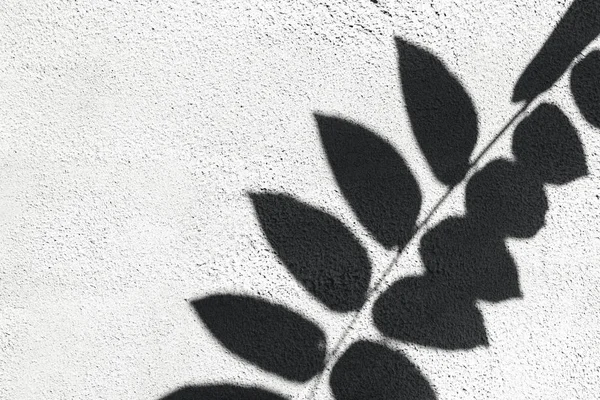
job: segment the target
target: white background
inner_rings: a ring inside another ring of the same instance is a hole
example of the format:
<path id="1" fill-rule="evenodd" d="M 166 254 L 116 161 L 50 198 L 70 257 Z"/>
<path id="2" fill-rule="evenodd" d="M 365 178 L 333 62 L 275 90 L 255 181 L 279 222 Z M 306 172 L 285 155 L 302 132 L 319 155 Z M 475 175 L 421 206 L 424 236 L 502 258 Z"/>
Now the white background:
<path id="1" fill-rule="evenodd" d="M 224 292 L 256 295 L 286 306 L 312 320 L 325 330 L 331 345 L 351 319 L 326 310 L 295 281 L 272 252 L 259 227 L 246 192 L 263 189 L 289 193 L 340 218 L 367 248 L 377 276 L 393 258 L 361 228 L 336 186 L 319 141 L 313 112 L 335 114 L 364 124 L 391 142 L 411 167 L 423 191 L 422 219 L 445 191 L 431 173 L 412 135 L 400 90 L 394 36 L 400 36 L 435 53 L 461 81 L 474 100 L 480 123 L 477 155 L 521 106 L 510 103 L 513 85 L 571 2 L 562 0 L 468 1 L 464 0 L 346 1 L 141 1 L 44 2 L 4 0 L 0 12 L 0 399 L 156 399 L 183 385 L 228 382 L 258 386 L 300 399 L 309 387 L 293 384 L 248 364 L 222 348 L 195 315 L 187 300 Z M 468 351 L 441 351 L 399 342 L 391 344 L 405 353 L 431 382 L 440 399 L 598 399 L 600 380 L 600 131 L 587 124 L 576 110 L 566 76 L 543 98 L 559 105 L 578 129 L 588 163 L 589 175 L 565 186 L 546 186 L 550 205 L 545 227 L 532 239 L 506 241 L 519 269 L 524 298 L 495 304 L 480 302 L 491 346 Z M 401 258 L 390 279 L 423 272 L 415 243 Z M 463 211 L 463 192 L 460 188 L 432 222 Z M 511 130 L 484 159 L 510 156 Z M 353 337 L 373 337 L 377 332 L 366 322 L 353 331 Z M 326 381 L 318 386 L 318 398 L 329 398 Z"/>

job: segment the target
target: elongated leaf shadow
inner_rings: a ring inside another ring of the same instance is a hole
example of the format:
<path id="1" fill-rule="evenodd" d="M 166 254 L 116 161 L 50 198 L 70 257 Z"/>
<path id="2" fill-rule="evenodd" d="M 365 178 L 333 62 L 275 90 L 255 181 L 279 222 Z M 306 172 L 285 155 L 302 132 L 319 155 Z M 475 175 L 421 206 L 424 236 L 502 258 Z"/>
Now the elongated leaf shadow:
<path id="1" fill-rule="evenodd" d="M 543 187 L 545 183 L 565 184 L 587 174 L 583 149 L 576 132 L 564 114 L 554 105 L 542 104 L 516 126 L 513 147 L 517 162 L 500 159 L 492 161 L 474 175 L 467 184 L 466 195 L 467 213 L 463 218 L 453 217 L 445 219 L 422 237 L 420 251 L 427 273 L 423 276 L 406 278 L 394 284 L 377 300 L 373 309 L 374 322 L 383 333 L 391 337 L 428 346 L 449 349 L 470 348 L 487 344 L 485 328 L 479 312 L 475 307 L 475 300 L 500 301 L 521 296 L 517 268 L 504 243 L 506 237 L 528 238 L 533 236 L 544 226 L 548 203 Z"/>
<path id="2" fill-rule="evenodd" d="M 280 305 L 273 304 L 257 298 L 223 294 L 203 298 L 192 302 L 193 307 L 211 332 L 227 349 L 262 368 L 288 379 L 301 382 L 307 381 L 323 369 L 326 346 L 324 333 L 312 322 Z"/>
<path id="3" fill-rule="evenodd" d="M 413 132 L 422 151 L 437 179 L 447 185 L 455 185 L 463 179 L 469 167 L 469 159 L 477 140 L 478 132 L 477 115 L 471 98 L 458 80 L 437 57 L 418 46 L 409 43 L 400 38 L 396 38 L 399 60 L 400 80 L 407 110 Z"/>
<path id="4" fill-rule="evenodd" d="M 364 303 L 371 276 L 371 265 L 366 251 L 355 237 L 339 220 L 324 212 L 301 202 L 287 195 L 272 193 L 251 193 L 250 195 L 263 231 L 272 247 L 287 268 L 305 288 L 328 307 L 336 311 L 348 311 L 360 309 Z"/>
<path id="5" fill-rule="evenodd" d="M 600 51 L 596 50 L 591 52 L 580 62 L 574 66 L 571 75 L 571 90 L 575 101 L 581 113 L 590 124 L 600 128 Z"/>
<path id="6" fill-rule="evenodd" d="M 403 159 L 390 144 L 363 126 L 342 119 L 316 114 L 316 118 L 326 155 L 339 187 L 360 222 L 383 246 L 390 248 L 397 246 L 401 250 L 411 237 L 421 205 L 421 194 L 417 181 Z"/>
<path id="7" fill-rule="evenodd" d="M 190 386 L 184 387 L 160 399 L 162 400 L 285 400 L 285 398 L 260 388 L 237 386 L 226 384 L 221 385 L 205 386 Z"/>
<path id="8" fill-rule="evenodd" d="M 596 0 L 575 0 L 566 12 L 540 50 L 519 78 L 515 86 L 512 98 L 513 102 L 525 101 L 529 102 L 548 89 L 561 77 L 575 58 L 584 50 L 586 46 L 600 34 L 600 3 Z"/>
<path id="9" fill-rule="evenodd" d="M 393 351 L 384 346 L 375 343 L 364 341 L 359 341 L 350 346 L 338 361 L 331 372 L 330 379 L 330 385 L 336 400 L 367 399 L 377 400 L 400 399 L 423 400 L 436 400 L 435 393 L 427 380 L 413 363 L 401 353 Z"/>

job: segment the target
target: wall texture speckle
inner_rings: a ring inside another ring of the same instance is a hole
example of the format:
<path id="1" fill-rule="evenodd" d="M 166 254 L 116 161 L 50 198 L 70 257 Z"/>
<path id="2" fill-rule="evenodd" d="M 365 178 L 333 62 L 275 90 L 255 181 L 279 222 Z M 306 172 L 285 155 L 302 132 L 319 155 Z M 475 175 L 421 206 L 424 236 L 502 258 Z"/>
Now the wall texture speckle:
<path id="1" fill-rule="evenodd" d="M 528 109 L 543 101 L 559 106 L 578 133 L 588 173 L 568 183 L 543 185 L 548 206 L 544 226 L 534 235 L 503 240 L 518 269 L 521 297 L 502 302 L 477 300 L 489 344 L 468 349 L 441 349 L 387 337 L 377 328 L 377 316 L 365 311 L 354 323 L 352 313 L 329 310 L 284 266 L 262 229 L 250 195 L 264 190 L 288 194 L 337 218 L 357 239 L 371 263 L 371 288 L 394 258 L 394 250 L 381 245 L 356 215 L 337 183 L 319 133 L 315 114 L 339 117 L 363 125 L 390 144 L 409 166 L 423 195 L 417 220 L 422 222 L 446 190 L 429 165 L 414 137 L 399 79 L 396 37 L 417 45 L 439 58 L 469 95 L 477 115 L 479 133 L 472 154 L 480 154 L 523 105 L 511 102 L 514 85 L 569 7 L 569 0 L 516 0 L 496 2 L 458 0 L 346 1 L 295 0 L 270 2 L 256 0 L 136 2 L 116 1 L 38 3 L 6 0 L 0 4 L 0 306 L 0 399 L 109 399 L 156 400 L 186 385 L 227 384 L 258 387 L 288 398 L 334 398 L 327 376 L 304 383 L 286 379 L 246 361 L 222 345 L 197 315 L 193 301 L 217 294 L 248 295 L 284 306 L 320 327 L 330 348 L 343 337 L 343 349 L 360 340 L 372 340 L 400 352 L 417 367 L 440 399 L 597 399 L 600 388 L 600 134 L 574 100 L 568 71 Z M 385 279 L 384 286 L 425 271 L 417 240 L 408 245 Z M 460 183 L 426 225 L 431 228 L 447 217 L 464 215 L 466 184 Z M 501 156 L 514 161 L 512 125 L 478 163 L 477 168 Z M 581 57 L 600 46 L 598 40 L 588 46 Z M 352 347 L 359 354 L 373 344 Z M 336 380 L 348 379 L 338 370 Z"/>

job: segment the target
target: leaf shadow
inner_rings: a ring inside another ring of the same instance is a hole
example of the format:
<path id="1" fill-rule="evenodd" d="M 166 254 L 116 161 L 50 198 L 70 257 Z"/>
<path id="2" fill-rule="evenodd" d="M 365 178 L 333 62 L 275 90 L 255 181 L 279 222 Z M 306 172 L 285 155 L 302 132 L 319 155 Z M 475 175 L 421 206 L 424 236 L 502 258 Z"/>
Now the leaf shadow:
<path id="1" fill-rule="evenodd" d="M 571 123 L 568 117 L 555 104 L 541 103 L 515 130 L 513 141 L 513 153 L 524 169 L 532 173 L 541 182 L 553 184 L 565 184 L 587 175 L 588 171 L 584 149 L 576 129 Z"/>
<path id="2" fill-rule="evenodd" d="M 270 303 L 258 298 L 226 294 L 219 294 L 192 301 L 192 306 L 210 331 L 227 349 L 263 369 L 290 380 L 301 382 L 307 381 L 323 369 L 326 348 L 325 335 L 319 327 L 298 314 L 280 305 Z"/>
<path id="3" fill-rule="evenodd" d="M 487 336 L 482 315 L 467 295 L 448 286 L 441 280 L 436 279 L 430 275 L 423 275 L 404 278 L 394 283 L 376 302 L 373 309 L 373 320 L 377 328 L 384 334 L 389 337 L 416 344 L 449 350 L 462 349 L 469 349 L 479 346 L 488 344 Z"/>
<path id="4" fill-rule="evenodd" d="M 432 388 L 427 380 L 418 369 L 407 357 L 384 346 L 376 343 L 365 341 L 360 341 L 352 344 L 341 357 L 332 369 L 330 377 L 330 386 L 335 398 L 339 400 L 364 399 L 382 400 L 395 399 L 436 400 L 436 396 Z"/>
<path id="5" fill-rule="evenodd" d="M 440 182 L 451 186 L 456 184 L 464 178 L 469 167 L 469 159 L 478 138 L 478 120 L 473 102 L 466 90 L 459 81 L 436 56 L 427 51 L 400 38 L 396 38 L 399 61 L 400 81 L 407 111 L 415 138 L 433 173 Z"/>
<path id="6" fill-rule="evenodd" d="M 600 50 L 594 50 L 588 54 L 585 58 L 573 67 L 571 74 L 571 89 L 575 102 L 584 118 L 591 124 L 600 129 Z"/>
<path id="7" fill-rule="evenodd" d="M 550 88 L 565 72 L 573 60 L 584 50 L 586 46 L 600 34 L 600 2 L 593 0 L 574 0 L 542 47 L 534 58 L 520 76 L 514 88 L 512 102 L 524 101 L 529 102 Z"/>
<path id="8" fill-rule="evenodd" d="M 339 187 L 361 224 L 384 246 L 389 249 L 396 246 L 401 250 L 411 238 L 420 209 L 422 198 L 417 181 L 403 159 L 390 144 L 368 129 L 355 123 L 334 117 L 315 114 L 323 146 L 332 171 Z"/>
<path id="9" fill-rule="evenodd" d="M 565 184 L 588 174 L 583 147 L 573 126 L 556 105 L 542 104 L 516 126 L 513 143 L 514 161 L 496 159 L 471 176 L 466 188 L 466 215 L 444 219 L 421 238 L 419 250 L 426 271 L 422 276 L 404 278 L 391 285 L 376 301 L 372 310 L 373 322 L 383 334 L 399 340 L 444 349 L 466 349 L 490 345 L 477 301 L 497 302 L 522 296 L 517 267 L 505 244 L 505 238 L 531 238 L 544 226 L 548 204 L 544 184 Z M 333 311 L 356 311 L 365 304 L 372 267 L 364 249 L 341 222 L 326 213 L 283 194 L 252 193 L 251 198 L 266 237 L 287 268 L 306 289 Z M 420 227 L 415 227 L 422 200 L 422 193 L 409 167 L 391 145 L 361 125 L 338 118 L 315 114 L 325 152 L 337 183 L 359 221 L 383 246 L 401 251 Z M 192 305 L 209 330 L 227 349 L 267 371 L 296 382 L 306 382 L 325 369 L 325 335 L 317 325 L 282 306 L 252 297 L 223 294 L 192 301 Z M 468 162 L 477 138 L 477 116 L 469 95 L 439 59 L 426 51 L 397 38 L 403 92 L 417 142 L 438 181 L 453 187 L 463 179 L 472 165 Z M 329 384 L 337 399 L 367 398 L 378 399 L 399 398 L 436 399 L 430 383 L 405 355 L 378 344 L 361 340 L 352 344 L 332 367 Z M 575 0 L 533 61 L 522 74 L 514 89 L 513 101 L 532 100 L 555 83 L 577 55 L 600 31 L 600 2 Z M 598 72 L 600 52 L 593 52 L 574 68 L 570 82 L 576 102 L 586 120 L 600 127 Z M 226 385 L 183 387 L 162 400 L 189 400 L 198 398 L 283 399 L 279 395 L 257 388 Z"/>
<path id="10" fill-rule="evenodd" d="M 227 400 L 231 399 L 240 400 L 285 400 L 285 398 L 273 393 L 260 388 L 239 386 L 228 384 L 220 384 L 222 385 L 200 386 L 185 386 L 161 398 L 160 400 Z"/>
<path id="11" fill-rule="evenodd" d="M 471 177 L 466 188 L 466 214 L 462 217 L 448 217 L 422 236 L 419 248 L 426 272 L 423 276 L 405 278 L 392 285 L 376 302 L 373 309 L 373 321 L 382 333 L 394 338 L 427 346 L 448 349 L 465 349 L 489 345 L 482 318 L 475 304 L 477 300 L 496 302 L 522 297 L 517 267 L 506 247 L 504 240 L 509 237 L 531 238 L 544 226 L 548 203 L 544 188 L 545 183 L 566 184 L 587 174 L 583 149 L 575 130 L 557 106 L 543 103 L 516 126 L 513 150 L 517 161 L 497 159 L 489 163 Z"/>
<path id="12" fill-rule="evenodd" d="M 256 212 L 263 231 L 272 247 L 287 268 L 301 284 L 319 300 L 332 310 L 342 312 L 360 309 L 364 303 L 371 276 L 371 265 L 366 250 L 342 222 L 325 212 L 301 202 L 286 194 L 262 192 L 250 194 Z"/>

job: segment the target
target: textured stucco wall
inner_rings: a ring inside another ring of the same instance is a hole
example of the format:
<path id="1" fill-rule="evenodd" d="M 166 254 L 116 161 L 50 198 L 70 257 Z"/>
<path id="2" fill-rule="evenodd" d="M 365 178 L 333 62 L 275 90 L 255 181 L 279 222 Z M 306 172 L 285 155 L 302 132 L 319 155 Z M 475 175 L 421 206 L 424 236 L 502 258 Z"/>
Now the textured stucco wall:
<path id="1" fill-rule="evenodd" d="M 188 301 L 219 292 L 257 296 L 285 306 L 318 323 L 331 345 L 339 338 L 353 316 L 328 310 L 297 283 L 272 251 L 258 223 L 248 192 L 264 189 L 288 193 L 339 218 L 366 247 L 376 278 L 395 255 L 378 244 L 361 226 L 336 185 L 319 138 L 313 113 L 335 114 L 363 124 L 391 143 L 409 165 L 423 192 L 421 220 L 446 191 L 429 169 L 412 134 L 400 88 L 395 36 L 424 47 L 441 59 L 469 92 L 478 114 L 480 131 L 474 154 L 478 154 L 522 105 L 510 103 L 513 86 L 571 2 L 562 0 L 469 1 L 465 0 L 345 1 L 294 0 L 290 1 L 37 2 L 5 0 L 0 6 L 0 399 L 157 399 L 186 384 L 232 383 L 256 386 L 297 399 L 307 396 L 316 383 L 296 384 L 260 369 L 224 349 L 200 321 Z M 491 345 L 470 350 L 441 350 L 388 339 L 388 345 L 403 352 L 419 368 L 441 399 L 597 399 L 600 388 L 600 132 L 582 118 L 572 98 L 567 73 L 542 99 L 559 105 L 577 129 L 585 152 L 588 175 L 565 185 L 546 185 L 549 206 L 545 225 L 533 238 L 505 240 L 519 269 L 522 298 L 498 303 L 479 301 Z M 424 272 L 415 243 L 402 256 L 387 281 Z M 464 184 L 457 189 L 429 224 L 464 211 Z M 365 313 L 345 343 L 360 338 L 382 338 Z M 481 161 L 511 156 L 511 129 Z M 327 399 L 330 394 L 326 379 L 315 387 L 317 398 Z"/>

